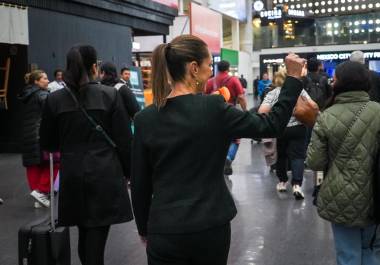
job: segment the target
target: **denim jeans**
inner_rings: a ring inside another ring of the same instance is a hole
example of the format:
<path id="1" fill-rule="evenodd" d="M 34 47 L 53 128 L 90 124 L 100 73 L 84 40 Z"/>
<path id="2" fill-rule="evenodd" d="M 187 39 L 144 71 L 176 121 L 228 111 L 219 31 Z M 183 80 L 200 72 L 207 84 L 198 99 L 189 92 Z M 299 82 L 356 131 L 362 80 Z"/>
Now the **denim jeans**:
<path id="1" fill-rule="evenodd" d="M 239 144 L 235 142 L 232 142 L 229 148 L 228 154 L 227 155 L 227 159 L 231 161 L 234 161 L 235 158 L 239 147 Z"/>
<path id="2" fill-rule="evenodd" d="M 292 185 L 298 185 L 302 186 L 303 180 L 304 169 L 305 151 L 305 143 L 306 127 L 302 125 L 298 125 L 300 126 L 287 127 L 284 133 L 281 137 L 277 139 L 277 153 L 278 157 L 276 165 L 276 172 L 277 176 L 281 182 L 288 182 L 288 176 L 287 173 L 289 164 L 292 172 Z"/>
<path id="3" fill-rule="evenodd" d="M 374 225 L 364 228 L 349 227 L 337 224 L 332 223 L 332 227 L 334 236 L 335 245 L 337 260 L 337 265 L 380 265 L 380 231 L 377 231 L 377 235 L 375 243 L 371 251 L 370 246 L 371 241 L 376 229 Z"/>

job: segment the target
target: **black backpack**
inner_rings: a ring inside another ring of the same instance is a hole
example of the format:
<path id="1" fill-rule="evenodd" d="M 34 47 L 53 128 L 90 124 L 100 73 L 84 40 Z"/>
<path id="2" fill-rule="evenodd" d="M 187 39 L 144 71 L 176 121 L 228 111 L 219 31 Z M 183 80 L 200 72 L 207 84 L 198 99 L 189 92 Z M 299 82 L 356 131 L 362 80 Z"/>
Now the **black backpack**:
<path id="1" fill-rule="evenodd" d="M 327 96 L 325 90 L 321 85 L 322 81 L 321 83 L 323 77 L 319 77 L 317 80 L 308 76 L 305 77 L 306 80 L 306 84 L 305 89 L 310 96 L 312 100 L 316 102 L 321 110 L 323 109 L 326 104 Z"/>

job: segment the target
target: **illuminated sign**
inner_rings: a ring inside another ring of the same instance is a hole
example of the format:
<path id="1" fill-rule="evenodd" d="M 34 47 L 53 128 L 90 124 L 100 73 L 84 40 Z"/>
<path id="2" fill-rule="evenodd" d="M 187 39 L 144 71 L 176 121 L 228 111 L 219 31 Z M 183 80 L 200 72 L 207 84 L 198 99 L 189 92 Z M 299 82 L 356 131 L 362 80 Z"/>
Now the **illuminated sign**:
<path id="1" fill-rule="evenodd" d="M 278 58 L 274 59 L 264 59 L 263 62 L 265 64 L 280 64 L 284 63 L 284 59 L 282 58 Z"/>
<path id="2" fill-rule="evenodd" d="M 305 18 L 306 16 L 306 12 L 303 10 L 288 9 L 286 12 L 284 12 L 280 9 L 273 9 L 275 10 L 261 11 L 260 13 L 260 17 L 262 18 L 266 18 L 271 20 L 276 19 L 281 19 L 285 14 L 285 16 L 294 17 Z"/>
<path id="3" fill-rule="evenodd" d="M 282 18 L 282 10 L 278 9 L 274 9 L 276 10 L 261 11 L 260 13 L 260 17 L 262 18 L 273 19 L 278 19 Z"/>
<path id="4" fill-rule="evenodd" d="M 259 12 L 263 10 L 264 8 L 264 3 L 261 1 L 255 1 L 253 5 L 255 11 Z"/>
<path id="5" fill-rule="evenodd" d="M 300 17 L 305 17 L 306 15 L 305 16 L 305 11 L 303 10 L 299 10 L 289 9 L 287 13 L 288 13 L 289 16 Z"/>
<path id="6" fill-rule="evenodd" d="M 323 60 L 321 61 L 330 60 L 347 60 L 350 58 L 351 54 L 352 53 L 338 53 L 322 54 L 318 54 L 317 57 L 318 60 Z M 380 59 L 380 52 L 365 52 L 363 56 L 367 59 Z"/>

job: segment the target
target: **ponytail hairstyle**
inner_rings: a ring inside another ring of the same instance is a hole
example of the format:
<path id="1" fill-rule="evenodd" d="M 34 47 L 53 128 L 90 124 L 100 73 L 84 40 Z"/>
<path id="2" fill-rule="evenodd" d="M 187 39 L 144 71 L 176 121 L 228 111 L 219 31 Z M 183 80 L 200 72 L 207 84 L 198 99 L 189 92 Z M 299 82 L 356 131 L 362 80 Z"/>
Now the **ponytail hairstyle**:
<path id="1" fill-rule="evenodd" d="M 93 65 L 97 63 L 97 53 L 94 47 L 87 45 L 78 45 L 80 46 L 75 46 L 71 48 L 67 55 L 67 63 L 66 70 L 63 78 L 65 83 L 71 88 L 78 90 L 88 84 L 92 78 L 92 72 L 91 72 Z"/>
<path id="2" fill-rule="evenodd" d="M 175 82 L 185 81 L 186 71 L 186 65 L 191 62 L 194 61 L 201 65 L 203 61 L 209 57 L 209 51 L 206 43 L 198 37 L 190 35 L 182 35 L 174 39 L 168 44 L 162 44 L 156 47 L 157 48 L 153 51 L 152 62 L 152 74 L 151 81 L 153 96 L 154 97 L 153 102 L 159 108 L 164 107 L 166 103 L 168 95 L 170 94 L 172 86 Z"/>
<path id="3" fill-rule="evenodd" d="M 42 78 L 43 74 L 46 74 L 45 71 L 41 70 L 35 70 L 30 73 L 25 74 L 24 79 L 26 84 L 29 85 L 34 85 L 35 83 L 35 81 L 39 81 Z"/>
<path id="4" fill-rule="evenodd" d="M 335 75 L 336 80 L 333 86 L 333 96 L 331 100 L 327 106 L 331 106 L 335 103 L 335 99 L 339 94 L 352 91 L 363 91 L 368 92 L 370 89 L 370 75 L 369 71 L 366 66 L 360 63 L 351 61 L 347 61 L 342 63 L 336 68 Z"/>

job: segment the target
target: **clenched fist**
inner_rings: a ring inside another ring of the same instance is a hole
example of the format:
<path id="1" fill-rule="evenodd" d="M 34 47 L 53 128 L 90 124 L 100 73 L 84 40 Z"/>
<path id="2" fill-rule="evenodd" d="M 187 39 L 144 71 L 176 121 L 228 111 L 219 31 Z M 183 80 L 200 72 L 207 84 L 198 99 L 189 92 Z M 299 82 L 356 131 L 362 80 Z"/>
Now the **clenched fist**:
<path id="1" fill-rule="evenodd" d="M 287 71 L 287 75 L 290 76 L 297 78 L 301 78 L 304 67 L 306 63 L 306 60 L 293 53 L 289 53 L 289 55 L 285 58 L 285 62 Z"/>

